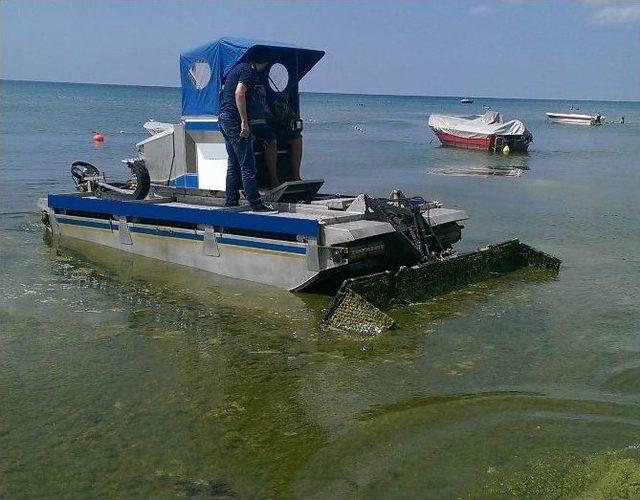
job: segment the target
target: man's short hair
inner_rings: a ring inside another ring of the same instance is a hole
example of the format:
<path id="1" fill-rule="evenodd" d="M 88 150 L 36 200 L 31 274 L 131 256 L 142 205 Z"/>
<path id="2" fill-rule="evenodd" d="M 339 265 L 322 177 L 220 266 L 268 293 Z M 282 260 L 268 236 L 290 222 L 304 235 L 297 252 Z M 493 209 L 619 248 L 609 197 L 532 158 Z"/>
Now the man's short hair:
<path id="1" fill-rule="evenodd" d="M 249 58 L 250 62 L 256 63 L 258 64 L 271 62 L 271 56 L 270 52 L 268 48 L 263 46 L 253 46 L 250 52 Z"/>

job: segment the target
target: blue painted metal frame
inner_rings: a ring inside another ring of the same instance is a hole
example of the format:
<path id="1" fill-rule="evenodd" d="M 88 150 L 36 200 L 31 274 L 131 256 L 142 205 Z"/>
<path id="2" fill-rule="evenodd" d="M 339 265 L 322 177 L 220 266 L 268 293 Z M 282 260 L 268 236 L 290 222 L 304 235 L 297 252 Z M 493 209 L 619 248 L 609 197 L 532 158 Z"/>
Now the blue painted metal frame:
<path id="1" fill-rule="evenodd" d="M 196 174 L 189 173 L 184 175 L 179 176 L 169 181 L 169 185 L 174 187 L 191 188 L 198 188 L 198 175 Z"/>
<path id="2" fill-rule="evenodd" d="M 219 123 L 216 121 L 193 121 L 187 120 L 185 123 L 185 129 L 188 131 L 219 131 L 220 129 Z"/>
<path id="3" fill-rule="evenodd" d="M 273 216 L 251 213 L 235 212 L 222 209 L 203 209 L 173 206 L 157 203 L 146 203 L 135 201 L 107 200 L 60 194 L 49 194 L 48 199 L 48 206 L 54 210 L 68 210 L 95 214 L 142 218 L 156 221 L 160 223 L 169 225 L 173 222 L 199 224 L 247 231 L 264 232 L 286 235 L 318 236 L 319 226 L 317 220 L 313 220 L 278 216 Z"/>
<path id="4" fill-rule="evenodd" d="M 218 243 L 239 247 L 263 249 L 282 252 L 298 254 L 305 254 L 307 249 L 293 244 L 281 244 L 262 241 L 258 241 L 221 236 L 217 239 Z M 133 233 L 149 234 L 155 236 L 201 241 L 204 241 L 204 236 L 195 232 L 188 233 L 180 232 L 174 232 L 170 230 L 159 230 L 142 227 L 133 227 L 129 229 Z M 104 222 L 104 223 L 92 221 L 78 220 L 69 217 L 59 216 L 59 223 L 64 224 L 118 231 L 118 227 L 117 223 Z"/>

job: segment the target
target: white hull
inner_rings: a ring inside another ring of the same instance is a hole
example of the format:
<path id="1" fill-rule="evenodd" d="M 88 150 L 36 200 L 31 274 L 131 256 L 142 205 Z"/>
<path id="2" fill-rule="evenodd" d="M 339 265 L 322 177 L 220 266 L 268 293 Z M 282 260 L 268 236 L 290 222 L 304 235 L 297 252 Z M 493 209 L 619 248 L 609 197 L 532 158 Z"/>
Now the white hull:
<path id="1" fill-rule="evenodd" d="M 599 124 L 595 116 L 587 115 L 573 114 L 551 113 L 546 113 L 547 117 L 553 122 L 558 123 L 580 125 L 587 125 L 587 126 Z"/>

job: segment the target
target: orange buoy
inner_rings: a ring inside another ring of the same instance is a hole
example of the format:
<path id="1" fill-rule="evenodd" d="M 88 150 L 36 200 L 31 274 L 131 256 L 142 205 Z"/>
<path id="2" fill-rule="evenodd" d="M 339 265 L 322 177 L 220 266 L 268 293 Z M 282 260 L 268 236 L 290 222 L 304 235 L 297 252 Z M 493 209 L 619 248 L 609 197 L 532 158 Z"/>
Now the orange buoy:
<path id="1" fill-rule="evenodd" d="M 94 142 L 104 142 L 104 135 L 98 132 L 93 132 L 93 138 L 92 138 Z"/>

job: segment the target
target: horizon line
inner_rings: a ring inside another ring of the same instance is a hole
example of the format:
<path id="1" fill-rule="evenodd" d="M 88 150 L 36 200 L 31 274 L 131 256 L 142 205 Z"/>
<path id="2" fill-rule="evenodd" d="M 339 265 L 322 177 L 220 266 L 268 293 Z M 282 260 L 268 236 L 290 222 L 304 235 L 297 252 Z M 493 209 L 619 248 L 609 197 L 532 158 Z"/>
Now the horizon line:
<path id="1" fill-rule="evenodd" d="M 363 96 L 396 97 L 457 98 L 488 99 L 532 100 L 556 100 L 586 102 L 596 101 L 603 102 L 617 102 L 640 103 L 640 99 L 597 99 L 554 97 L 516 97 L 484 96 L 454 95 L 399 94 L 373 93 L 341 92 L 319 91 L 300 91 L 299 94 L 321 94 L 344 95 Z M 156 88 L 173 89 L 180 89 L 180 86 L 153 84 L 102 83 L 92 82 L 59 81 L 39 80 L 0 78 L 0 82 L 42 83 L 77 85 L 88 85 L 107 86 L 130 87 Z"/>

